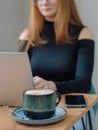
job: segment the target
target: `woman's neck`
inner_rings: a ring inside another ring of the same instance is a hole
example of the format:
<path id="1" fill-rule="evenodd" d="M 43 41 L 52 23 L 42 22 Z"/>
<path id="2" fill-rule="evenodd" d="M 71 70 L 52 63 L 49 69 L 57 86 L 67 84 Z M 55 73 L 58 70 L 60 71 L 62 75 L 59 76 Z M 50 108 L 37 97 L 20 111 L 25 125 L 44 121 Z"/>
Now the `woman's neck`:
<path id="1" fill-rule="evenodd" d="M 46 22 L 47 21 L 54 22 L 55 21 L 55 17 L 53 16 L 49 17 L 45 17 Z"/>

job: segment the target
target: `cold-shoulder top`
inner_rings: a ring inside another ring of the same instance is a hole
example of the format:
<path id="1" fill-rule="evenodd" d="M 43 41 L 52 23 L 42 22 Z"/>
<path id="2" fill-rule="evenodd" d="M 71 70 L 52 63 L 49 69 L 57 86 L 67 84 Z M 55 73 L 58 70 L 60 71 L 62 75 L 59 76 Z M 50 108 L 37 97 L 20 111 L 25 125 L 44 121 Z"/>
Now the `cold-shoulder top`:
<path id="1" fill-rule="evenodd" d="M 92 76 L 94 60 L 94 41 L 89 39 L 84 39 L 78 40 L 78 37 L 81 31 L 84 27 L 85 26 L 78 26 L 70 25 L 69 32 L 72 37 L 74 37 L 74 38 L 71 44 L 64 43 L 66 44 L 61 43 L 60 45 L 56 45 L 55 41 L 55 37 L 54 28 L 53 22 L 47 22 L 46 20 L 45 25 L 45 27 L 41 35 L 42 38 L 48 41 L 47 44 L 43 45 L 37 45 L 34 47 L 31 46 L 28 52 L 30 60 L 30 63 L 32 71 L 33 76 L 39 76 L 49 81 L 53 81 L 57 87 L 57 91 L 62 94 L 65 93 L 78 92 L 83 93 L 87 93 L 90 89 Z"/>

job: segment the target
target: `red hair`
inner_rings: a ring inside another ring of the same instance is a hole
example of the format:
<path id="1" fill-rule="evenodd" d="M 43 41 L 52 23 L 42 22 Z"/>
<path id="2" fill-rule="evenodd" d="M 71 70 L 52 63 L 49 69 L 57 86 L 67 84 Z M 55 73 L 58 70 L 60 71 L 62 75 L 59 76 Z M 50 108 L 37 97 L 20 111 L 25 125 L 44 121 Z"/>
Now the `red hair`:
<path id="1" fill-rule="evenodd" d="M 60 4 L 59 2 L 59 7 L 57 12 L 56 19 L 54 23 L 54 27 L 55 33 L 56 38 L 55 39 L 57 44 L 59 44 L 61 41 L 70 43 L 72 38 L 70 37 L 68 29 L 69 29 L 69 24 L 78 25 L 76 26 L 81 25 L 82 25 L 82 23 L 77 10 L 74 0 L 59 0 Z M 41 14 L 34 2 L 33 0 L 31 2 L 31 13 L 29 29 L 29 43 L 32 43 L 33 46 L 32 40 L 33 42 L 37 42 L 41 44 L 43 44 L 47 42 L 45 41 L 40 37 L 40 33 L 42 32 L 44 25 L 44 18 Z"/>

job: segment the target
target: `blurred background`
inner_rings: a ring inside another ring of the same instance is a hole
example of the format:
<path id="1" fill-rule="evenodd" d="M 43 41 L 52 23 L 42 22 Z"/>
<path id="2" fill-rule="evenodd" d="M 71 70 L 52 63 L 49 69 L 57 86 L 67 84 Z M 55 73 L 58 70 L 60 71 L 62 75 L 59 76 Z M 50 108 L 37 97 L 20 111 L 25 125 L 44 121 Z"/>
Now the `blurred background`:
<path id="1" fill-rule="evenodd" d="M 18 38 L 23 29 L 27 27 L 28 26 L 28 22 L 30 10 L 30 0 L 0 0 L 0 51 L 16 51 L 17 44 L 18 42 Z M 98 92 L 98 60 L 97 56 L 98 48 L 98 13 L 97 15 L 98 7 L 98 0 L 75 0 L 77 5 L 77 7 L 79 11 L 79 13 L 85 25 L 87 25 L 93 32 L 95 39 L 95 60 L 93 76 L 93 84 L 95 88 L 97 94 Z M 96 122 L 96 128 L 98 128 L 98 124 Z M 96 121 L 98 118 L 98 112 L 97 114 L 97 118 Z"/>
<path id="2" fill-rule="evenodd" d="M 0 0 L 0 51 L 15 51 L 16 49 L 16 48 L 18 41 L 18 37 L 23 29 L 27 27 L 28 23 L 29 12 L 30 8 L 30 0 Z"/>

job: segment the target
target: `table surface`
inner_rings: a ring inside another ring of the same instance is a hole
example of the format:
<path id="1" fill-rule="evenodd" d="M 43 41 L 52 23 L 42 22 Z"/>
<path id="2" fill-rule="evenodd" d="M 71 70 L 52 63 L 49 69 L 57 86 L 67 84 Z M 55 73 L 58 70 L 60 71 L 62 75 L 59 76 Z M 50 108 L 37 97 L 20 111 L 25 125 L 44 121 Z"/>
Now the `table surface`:
<path id="1" fill-rule="evenodd" d="M 59 102 L 59 106 L 67 110 L 67 115 L 63 120 L 56 123 L 42 126 L 39 126 L 27 125 L 19 123 L 14 120 L 11 115 L 12 111 L 13 110 L 17 108 L 11 107 L 10 106 L 10 110 L 5 109 L 4 107 L 0 106 L 0 130 L 51 130 L 49 129 L 54 130 L 70 130 L 70 128 L 72 128 L 77 121 L 83 117 L 83 114 L 84 116 L 86 112 L 87 114 L 88 110 L 89 110 L 93 107 L 92 106 L 98 102 L 98 95 L 96 94 L 83 94 L 85 98 L 87 103 L 87 107 L 85 108 L 66 108 L 64 103 L 64 99 L 65 95 L 62 95 L 62 99 L 60 103 Z"/>

